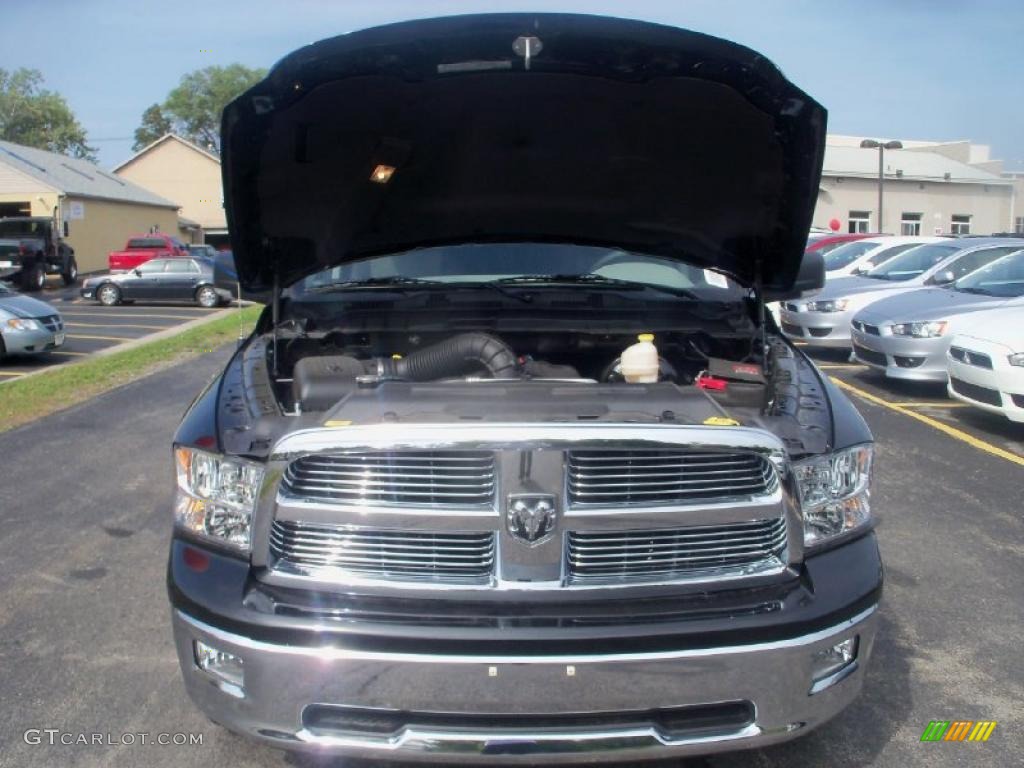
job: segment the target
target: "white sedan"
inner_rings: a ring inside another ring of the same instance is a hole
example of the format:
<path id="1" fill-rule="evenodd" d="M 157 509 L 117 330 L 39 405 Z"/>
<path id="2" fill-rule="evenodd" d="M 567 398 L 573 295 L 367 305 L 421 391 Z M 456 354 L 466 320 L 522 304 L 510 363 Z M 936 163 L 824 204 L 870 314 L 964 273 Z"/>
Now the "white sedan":
<path id="1" fill-rule="evenodd" d="M 979 313 L 975 322 L 952 338 L 947 358 L 949 376 L 948 391 L 952 397 L 984 410 L 1001 413 L 1014 422 L 1024 423 L 1024 302 L 1013 307 Z"/>

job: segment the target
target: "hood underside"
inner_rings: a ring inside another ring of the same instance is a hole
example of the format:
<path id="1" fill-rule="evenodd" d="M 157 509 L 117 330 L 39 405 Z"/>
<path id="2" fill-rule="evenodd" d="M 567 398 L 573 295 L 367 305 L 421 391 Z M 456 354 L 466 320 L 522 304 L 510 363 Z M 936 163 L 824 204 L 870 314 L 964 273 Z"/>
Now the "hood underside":
<path id="1" fill-rule="evenodd" d="M 743 283 L 775 291 L 788 291 L 797 275 L 818 190 L 826 126 L 826 112 L 756 52 L 710 36 L 647 23 L 590 16 L 511 14 L 455 17 L 397 24 L 336 37 L 298 50 L 277 64 L 267 78 L 230 104 L 224 112 L 222 145 L 225 202 L 239 278 L 250 293 L 288 284 L 325 267 L 417 247 L 470 242 L 564 242 L 611 247 L 674 258 L 727 273 Z"/>

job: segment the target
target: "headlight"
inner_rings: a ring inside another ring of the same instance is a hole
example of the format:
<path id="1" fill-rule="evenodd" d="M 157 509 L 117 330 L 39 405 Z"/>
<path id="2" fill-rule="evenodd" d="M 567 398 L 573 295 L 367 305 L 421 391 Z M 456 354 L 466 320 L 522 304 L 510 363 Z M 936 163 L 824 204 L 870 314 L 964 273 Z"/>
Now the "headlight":
<path id="1" fill-rule="evenodd" d="M 811 301 L 806 304 L 807 311 L 827 313 L 839 312 L 844 311 L 850 304 L 850 299 L 840 299 L 838 300 L 833 300 Z"/>
<path id="2" fill-rule="evenodd" d="M 946 329 L 947 325 L 947 321 L 934 321 L 930 322 L 916 322 L 897 324 L 893 325 L 891 330 L 893 335 L 902 336 L 907 336 L 917 338 L 933 338 L 942 336 Z"/>
<path id="3" fill-rule="evenodd" d="M 175 449 L 177 488 L 175 503 L 175 522 L 181 528 L 199 536 L 224 544 L 245 552 L 249 552 L 252 516 L 265 471 L 261 465 L 233 457 L 229 458 L 185 447 Z"/>
<path id="4" fill-rule="evenodd" d="M 869 486 L 873 452 L 872 445 L 860 445 L 848 449 L 794 464 L 794 470 L 799 484 L 804 520 L 804 545 L 809 548 L 829 541 L 862 528 L 870 523 Z"/>
<path id="5" fill-rule="evenodd" d="M 13 330 L 23 331 L 40 330 L 42 327 L 40 323 L 34 319 L 28 318 L 12 318 L 6 321 L 6 327 Z"/>
<path id="6" fill-rule="evenodd" d="M 1024 353 L 1016 353 L 1008 356 L 1008 363 L 1012 366 L 1024 367 Z"/>

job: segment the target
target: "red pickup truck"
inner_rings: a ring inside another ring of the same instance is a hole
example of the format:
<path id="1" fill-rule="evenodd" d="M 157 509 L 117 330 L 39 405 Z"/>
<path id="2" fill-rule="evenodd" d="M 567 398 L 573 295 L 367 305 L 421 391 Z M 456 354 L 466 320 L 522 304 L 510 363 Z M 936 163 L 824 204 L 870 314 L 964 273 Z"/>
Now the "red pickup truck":
<path id="1" fill-rule="evenodd" d="M 172 236 L 160 233 L 133 236 L 128 240 L 124 250 L 108 253 L 108 265 L 111 272 L 127 271 L 136 268 L 141 264 L 154 258 L 179 257 L 185 257 L 189 255 L 188 248 L 183 242 Z"/>

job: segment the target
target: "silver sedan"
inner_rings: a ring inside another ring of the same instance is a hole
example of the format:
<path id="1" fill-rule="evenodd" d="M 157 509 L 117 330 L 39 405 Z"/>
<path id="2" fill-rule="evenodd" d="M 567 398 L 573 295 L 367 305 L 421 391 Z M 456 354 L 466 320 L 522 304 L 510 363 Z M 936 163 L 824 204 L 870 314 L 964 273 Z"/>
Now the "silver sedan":
<path id="1" fill-rule="evenodd" d="M 58 311 L 50 304 L 13 291 L 0 281 L 0 359 L 6 355 L 37 354 L 62 346 L 65 340 L 64 323 Z"/>
<path id="2" fill-rule="evenodd" d="M 947 288 L 928 288 L 880 300 L 857 313 L 852 322 L 853 353 L 859 361 L 884 372 L 888 378 L 943 382 L 947 380 L 947 354 L 952 336 L 973 321 L 976 312 L 1015 306 L 1024 307 L 1024 249 L 1010 254 L 962 278 Z"/>
<path id="3" fill-rule="evenodd" d="M 782 303 L 781 327 L 784 334 L 793 339 L 803 341 L 810 346 L 850 349 L 851 344 L 850 323 L 857 312 L 877 301 L 891 296 L 917 290 L 927 286 L 949 283 L 1006 254 L 1024 247 L 1024 240 L 1009 240 L 1005 238 L 971 238 L 926 244 L 905 251 L 860 277 L 847 277 L 828 282 L 822 291 L 810 298 Z"/>

